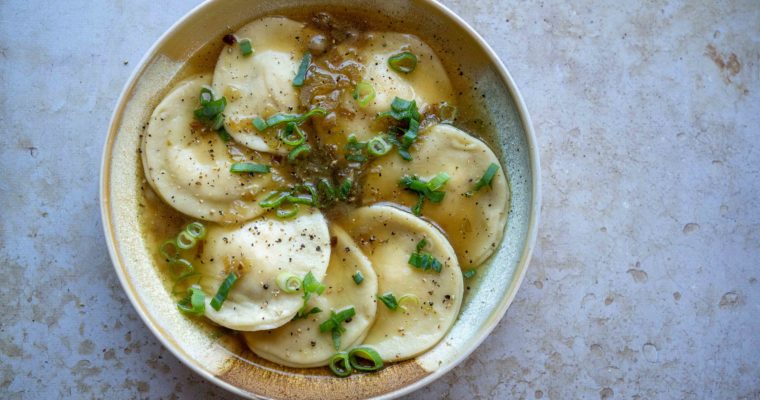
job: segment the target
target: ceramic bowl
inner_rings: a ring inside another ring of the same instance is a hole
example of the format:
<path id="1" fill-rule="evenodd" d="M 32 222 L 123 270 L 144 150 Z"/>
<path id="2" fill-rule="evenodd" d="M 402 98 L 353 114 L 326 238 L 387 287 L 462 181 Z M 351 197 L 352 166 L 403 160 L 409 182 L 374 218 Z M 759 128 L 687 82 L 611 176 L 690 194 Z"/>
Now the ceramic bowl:
<path id="1" fill-rule="evenodd" d="M 151 48 L 140 63 L 122 92 L 112 118 L 103 155 L 100 188 L 103 225 L 113 263 L 125 291 L 138 313 L 157 338 L 181 361 L 208 380 L 236 394 L 251 398 L 306 399 L 393 398 L 420 388 L 440 377 L 462 361 L 485 339 L 505 313 L 524 276 L 535 240 L 540 197 L 538 152 L 528 113 L 513 81 L 503 64 L 478 34 L 460 18 L 440 4 L 429 0 L 391 0 L 359 2 L 352 0 L 280 0 L 276 1 L 222 0 L 203 3 L 174 24 Z M 417 34 L 432 44 L 456 55 L 457 65 L 447 65 L 447 69 L 459 69 L 477 85 L 485 100 L 480 103 L 498 128 L 488 140 L 506 167 L 512 191 L 511 207 L 504 239 L 500 247 L 474 280 L 467 283 L 471 288 L 463 303 L 459 318 L 443 340 L 428 352 L 414 359 L 390 365 L 376 373 L 354 375 L 348 378 L 334 378 L 327 369 L 296 369 L 281 367 L 258 358 L 232 341 L 214 336 L 177 312 L 172 298 L 164 286 L 148 252 L 138 222 L 140 185 L 146 184 L 142 179 L 139 151 L 142 128 L 169 85 L 201 50 L 206 43 L 255 18 L 266 15 L 287 14 L 305 7 L 314 10 L 322 8 L 361 14 L 369 18 L 381 16 L 401 30 Z"/>

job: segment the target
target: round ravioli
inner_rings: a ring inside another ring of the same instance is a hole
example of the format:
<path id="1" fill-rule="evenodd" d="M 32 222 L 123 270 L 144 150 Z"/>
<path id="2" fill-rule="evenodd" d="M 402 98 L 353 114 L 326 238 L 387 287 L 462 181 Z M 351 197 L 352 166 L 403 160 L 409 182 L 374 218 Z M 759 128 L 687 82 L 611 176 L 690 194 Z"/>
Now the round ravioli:
<path id="1" fill-rule="evenodd" d="M 427 350 L 439 342 L 457 318 L 463 295 L 463 280 L 455 253 L 443 235 L 432 225 L 413 215 L 393 207 L 384 205 L 376 205 L 369 207 L 362 207 L 343 217 L 342 224 L 373 265 L 378 278 L 378 296 L 388 298 L 391 293 L 399 305 L 394 311 L 383 303 L 378 303 L 376 319 L 363 343 L 376 349 L 385 361 L 397 361 L 413 357 Z M 426 270 L 409 264 L 412 253 L 427 254 L 440 262 L 440 273 L 432 268 Z M 417 248 L 424 238 L 424 246 L 418 252 Z"/>
<path id="2" fill-rule="evenodd" d="M 359 63 L 365 65 L 359 74 L 348 74 L 354 83 L 365 82 L 373 87 L 376 96 L 362 108 L 354 97 L 354 86 L 344 88 L 340 94 L 337 105 L 319 103 L 330 96 L 323 96 L 311 100 L 315 105 L 333 109 L 336 114 L 315 122 L 321 141 L 326 144 L 333 145 L 342 150 L 349 134 L 355 134 L 360 141 L 365 141 L 384 129 L 383 121 L 376 121 L 377 114 L 389 110 L 393 99 L 397 97 L 407 100 L 415 100 L 418 108 L 443 102 L 454 105 L 454 92 L 450 81 L 440 60 L 432 49 L 416 35 L 387 32 L 369 32 L 355 40 L 340 44 L 320 60 L 322 64 L 350 66 Z M 416 56 L 418 61 L 415 69 L 409 73 L 398 72 L 390 68 L 388 58 L 403 52 L 411 52 Z"/>
<path id="3" fill-rule="evenodd" d="M 242 222 L 253 218 L 265 212 L 258 204 L 262 197 L 285 182 L 286 178 L 274 166 L 268 174 L 236 174 L 229 171 L 234 162 L 250 162 L 258 164 L 273 165 L 271 156 L 254 152 L 232 142 L 225 143 L 218 134 L 194 119 L 193 111 L 199 107 L 199 94 L 202 87 L 207 87 L 210 82 L 209 76 L 197 76 L 177 85 L 154 110 L 142 142 L 142 154 L 145 174 L 153 188 L 168 204 L 183 213 L 199 219 L 225 223 Z"/>
<path id="4" fill-rule="evenodd" d="M 315 32 L 301 23 L 282 17 L 268 17 L 247 24 L 235 33 L 238 43 L 224 46 L 218 59 L 213 75 L 213 88 L 227 98 L 227 105 L 225 111 L 225 128 L 237 141 L 254 150 L 284 154 L 289 150 L 277 139 L 276 132 L 260 132 L 252 125 L 252 120 L 257 117 L 265 118 L 279 112 L 296 113 L 299 102 L 296 88 L 293 83 L 305 49 L 305 44 Z M 249 39 L 254 53 L 245 55 L 241 52 L 239 42 Z"/>
<path id="5" fill-rule="evenodd" d="M 495 251 L 503 236 L 509 210 L 510 190 L 504 173 L 495 155 L 485 143 L 450 125 L 439 124 L 424 130 L 411 152 L 413 159 L 409 161 L 404 160 L 395 152 L 375 160 L 369 167 L 363 186 L 362 204 L 371 204 L 388 200 L 410 207 L 416 205 L 419 195 L 404 189 L 398 182 L 402 177 L 408 175 L 428 180 L 442 172 L 447 173 L 451 179 L 441 188 L 446 194 L 440 204 L 425 200 L 421 210 L 422 216 L 435 222 L 446 233 L 463 267 L 478 267 Z M 500 166 L 489 186 L 485 186 L 474 192 L 475 183 L 481 178 L 492 163 Z"/>
<path id="6" fill-rule="evenodd" d="M 320 332 L 319 325 L 329 318 L 331 311 L 338 312 L 353 306 L 356 314 L 341 326 L 346 329 L 340 336 L 340 350 L 344 350 L 362 341 L 367 334 L 371 325 L 375 318 L 376 309 L 377 277 L 368 259 L 357 247 L 351 238 L 338 226 L 332 225 L 331 229 L 335 244 L 332 250 L 329 266 L 323 283 L 326 287 L 323 294 L 312 298 L 309 303 L 309 307 L 318 307 L 322 312 L 310 315 L 306 318 L 296 319 L 279 328 L 272 330 L 245 333 L 245 339 L 250 349 L 261 357 L 282 365 L 305 368 L 326 365 L 330 357 L 337 352 L 330 332 Z M 358 285 L 354 280 L 353 276 L 358 273 L 364 278 Z"/>
<path id="7" fill-rule="evenodd" d="M 207 296 L 206 316 L 218 324 L 234 330 L 249 331 L 273 329 L 287 323 L 303 304 L 300 293 L 286 294 L 276 285 L 276 277 L 283 272 L 290 272 L 302 278 L 310 271 L 319 281 L 324 277 L 330 257 L 330 237 L 326 221 L 320 212 L 302 210 L 295 218 L 286 220 L 264 217 L 240 226 L 216 226 L 209 228 L 198 271 L 203 275 L 202 286 Z M 225 279 L 231 272 L 235 272 L 239 277 L 230 290 L 226 299 L 219 310 L 212 308 L 209 303 Z"/>

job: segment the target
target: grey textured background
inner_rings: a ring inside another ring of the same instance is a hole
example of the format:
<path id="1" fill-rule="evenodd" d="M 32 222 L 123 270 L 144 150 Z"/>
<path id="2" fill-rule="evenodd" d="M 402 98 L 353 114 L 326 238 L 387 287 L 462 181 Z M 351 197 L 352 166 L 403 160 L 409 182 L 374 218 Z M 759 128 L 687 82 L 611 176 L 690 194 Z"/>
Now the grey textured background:
<path id="1" fill-rule="evenodd" d="M 447 0 L 446 4 L 481 32 L 511 70 L 532 115 L 541 148 L 544 197 L 538 245 L 525 281 L 505 319 L 474 354 L 450 374 L 409 398 L 628 398 L 760 398 L 760 99 L 760 3 L 750 0 L 725 2 L 676 0 L 639 2 Z M 53 2 L 0 0 L 0 264 L 3 274 L 0 290 L 0 398 L 219 398 L 232 396 L 197 377 L 157 343 L 126 299 L 110 263 L 101 228 L 97 193 L 100 156 L 107 124 L 117 96 L 136 63 L 159 35 L 194 6 L 197 1 L 151 1 Z"/>

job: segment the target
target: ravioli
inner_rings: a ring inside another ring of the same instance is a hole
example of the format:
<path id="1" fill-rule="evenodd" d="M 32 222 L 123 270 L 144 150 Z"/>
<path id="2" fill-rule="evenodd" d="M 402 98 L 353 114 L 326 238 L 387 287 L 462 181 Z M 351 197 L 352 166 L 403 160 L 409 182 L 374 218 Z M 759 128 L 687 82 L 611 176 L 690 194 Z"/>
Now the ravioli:
<path id="1" fill-rule="evenodd" d="M 323 294 L 312 299 L 308 306 L 318 307 L 324 311 L 301 319 L 296 319 L 277 329 L 271 330 L 245 333 L 244 337 L 250 349 L 261 357 L 282 365 L 305 368 L 326 365 L 330 357 L 336 352 L 330 332 L 321 333 L 318 326 L 329 317 L 331 310 L 337 311 L 353 305 L 356 313 L 349 322 L 342 325 L 346 330 L 341 336 L 341 351 L 363 341 L 375 319 L 376 307 L 377 277 L 369 261 L 343 229 L 333 224 L 331 229 L 335 242 L 324 282 L 326 289 Z M 359 271 L 364 280 L 357 284 L 352 276 Z"/>
<path id="2" fill-rule="evenodd" d="M 405 296 L 416 296 L 417 304 L 403 301 L 395 311 L 382 304 L 378 304 L 376 319 L 363 343 L 374 348 L 385 361 L 397 361 L 413 357 L 427 350 L 439 342 L 457 318 L 463 295 L 463 280 L 456 255 L 444 236 L 433 226 L 411 214 L 387 205 L 376 205 L 357 209 L 341 219 L 340 222 L 372 263 L 378 278 L 378 294 L 383 295 L 389 292 L 398 300 Z M 408 259 L 423 238 L 427 244 L 422 251 L 429 253 L 442 263 L 441 272 L 424 271 L 409 264 Z"/>
<path id="3" fill-rule="evenodd" d="M 272 158 L 268 155 L 256 153 L 232 143 L 226 143 L 215 133 L 194 120 L 193 112 L 199 105 L 199 95 L 201 88 L 211 83 L 208 76 L 200 75 L 178 84 L 161 102 L 153 112 L 142 143 L 142 156 L 145 174 L 154 189 L 171 206 L 184 214 L 204 220 L 227 223 L 243 222 L 266 212 L 257 204 L 268 192 L 286 179 L 276 167 L 268 174 L 236 174 L 230 172 L 230 166 L 235 162 L 247 161 L 261 164 L 272 165 Z"/>
<path id="4" fill-rule="evenodd" d="M 443 102 L 454 105 L 454 92 L 450 81 L 440 60 L 432 49 L 415 35 L 389 32 L 367 32 L 361 39 L 336 46 L 333 51 L 322 57 L 322 62 L 334 63 L 338 60 L 343 63 L 358 62 L 364 66 L 355 84 L 363 81 L 372 85 L 376 97 L 362 108 L 353 97 L 353 90 L 344 90 L 340 96 L 335 116 L 315 122 L 322 143 L 335 146 L 340 151 L 344 148 L 348 135 L 355 134 L 360 141 L 365 141 L 384 129 L 384 125 L 376 122 L 376 115 L 381 112 L 388 111 L 395 97 L 416 101 L 418 108 Z M 407 74 L 395 71 L 388 66 L 389 57 L 406 51 L 413 53 L 419 61 L 413 72 Z"/>
<path id="5" fill-rule="evenodd" d="M 275 281 L 281 272 L 290 272 L 302 278 L 310 271 L 319 281 L 324 277 L 330 257 L 330 237 L 326 221 L 320 212 L 302 209 L 298 216 L 288 221 L 266 217 L 255 220 L 241 226 L 214 226 L 209 228 L 200 263 L 196 268 L 205 277 L 200 281 L 207 300 L 205 315 L 217 324 L 239 331 L 250 331 L 274 329 L 290 321 L 303 303 L 299 293 L 291 294 L 281 291 Z M 210 306 L 211 299 L 230 272 L 235 272 L 239 277 L 219 311 L 215 310 Z"/>
<path id="6" fill-rule="evenodd" d="M 276 132 L 260 132 L 252 125 L 252 120 L 257 117 L 265 118 L 279 112 L 296 113 L 299 102 L 296 88 L 292 84 L 303 55 L 304 44 L 316 33 L 304 24 L 282 17 L 269 17 L 254 21 L 238 30 L 235 35 L 239 41 L 249 39 L 252 46 L 253 54 L 243 56 L 238 44 L 226 45 L 219 56 L 214 72 L 212 88 L 226 97 L 228 102 L 225 112 L 225 128 L 237 141 L 250 148 L 258 151 L 285 154 L 289 150 L 277 138 Z"/>
<path id="7" fill-rule="evenodd" d="M 369 166 L 363 186 L 362 203 L 366 205 L 384 201 L 393 201 L 411 208 L 417 202 L 418 194 L 403 189 L 399 184 L 399 179 L 406 175 L 414 175 L 427 180 L 442 172 L 448 173 L 451 178 L 442 189 L 447 193 L 441 203 L 424 202 L 421 214 L 442 228 L 458 255 L 460 264 L 466 267 L 476 267 L 483 263 L 496 249 L 502 238 L 509 210 L 510 190 L 501 166 L 492 181 L 490 188 L 486 186 L 468 196 L 464 194 L 470 192 L 491 163 L 500 164 L 495 154 L 481 141 L 461 130 L 446 124 L 439 124 L 423 131 L 413 148 L 411 161 L 404 160 L 395 152 L 377 159 Z"/>

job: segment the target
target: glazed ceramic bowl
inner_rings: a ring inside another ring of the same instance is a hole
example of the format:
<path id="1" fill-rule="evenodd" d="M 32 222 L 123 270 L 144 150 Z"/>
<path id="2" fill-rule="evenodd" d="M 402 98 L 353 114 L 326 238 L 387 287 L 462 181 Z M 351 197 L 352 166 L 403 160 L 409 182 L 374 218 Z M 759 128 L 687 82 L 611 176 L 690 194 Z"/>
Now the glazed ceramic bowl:
<path id="1" fill-rule="evenodd" d="M 479 35 L 451 11 L 431 0 L 390 0 L 359 2 L 352 0 L 281 0 L 275 1 L 219 0 L 205 2 L 190 12 L 167 31 L 146 54 L 122 92 L 111 121 L 103 156 L 100 191 L 103 223 L 112 260 L 123 287 L 138 313 L 159 340 L 185 364 L 210 381 L 234 393 L 251 398 L 334 399 L 363 398 L 393 398 L 420 388 L 445 374 L 469 355 L 493 329 L 505 313 L 524 276 L 534 243 L 539 209 L 539 170 L 538 153 L 529 117 L 524 104 L 506 68 Z M 486 138 L 506 168 L 512 191 L 511 206 L 504 241 L 475 279 L 467 282 L 471 289 L 464 299 L 458 320 L 439 344 L 415 359 L 393 364 L 376 373 L 354 375 L 348 378 L 335 378 L 325 369 L 296 369 L 281 367 L 258 358 L 232 340 L 216 337 L 178 312 L 153 263 L 138 223 L 140 185 L 146 184 L 142 178 L 139 151 L 142 128 L 170 82 L 187 69 L 188 61 L 196 57 L 206 43 L 260 16 L 303 10 L 304 6 L 313 10 L 325 9 L 359 13 L 370 18 L 381 16 L 403 31 L 417 34 L 427 41 L 456 55 L 457 64 L 446 67 L 458 69 L 478 86 L 485 100 L 480 103 L 496 126 L 494 137 Z"/>

